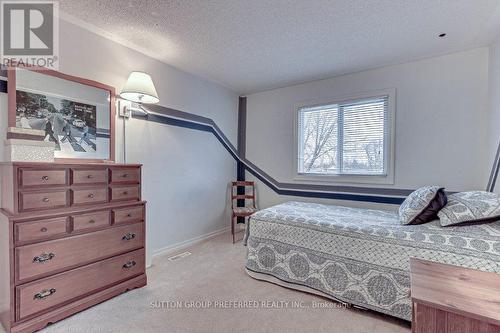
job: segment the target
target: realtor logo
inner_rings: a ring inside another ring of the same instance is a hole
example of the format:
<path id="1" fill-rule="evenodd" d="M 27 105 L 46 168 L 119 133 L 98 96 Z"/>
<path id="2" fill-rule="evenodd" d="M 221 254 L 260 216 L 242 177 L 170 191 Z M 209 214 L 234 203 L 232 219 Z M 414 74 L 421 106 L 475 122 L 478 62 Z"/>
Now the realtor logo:
<path id="1" fill-rule="evenodd" d="M 1 1 L 1 63 L 8 66 L 23 65 L 42 67 L 49 69 L 57 69 L 58 65 L 58 2 L 54 1 Z"/>

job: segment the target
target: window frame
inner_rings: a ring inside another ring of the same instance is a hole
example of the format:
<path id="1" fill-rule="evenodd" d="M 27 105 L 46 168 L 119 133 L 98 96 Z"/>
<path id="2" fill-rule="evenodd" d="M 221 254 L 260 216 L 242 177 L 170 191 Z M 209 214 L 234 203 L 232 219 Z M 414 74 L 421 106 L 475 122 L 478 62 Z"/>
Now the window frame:
<path id="1" fill-rule="evenodd" d="M 293 148 L 293 180 L 299 182 L 312 182 L 333 183 L 374 184 L 394 184 L 395 146 L 395 138 L 396 88 L 388 88 L 386 89 L 376 90 L 367 92 L 341 96 L 332 98 L 311 100 L 295 104 L 293 111 L 294 115 L 293 124 L 294 141 Z M 351 174 L 317 174 L 299 173 L 299 150 L 301 145 L 299 141 L 299 112 L 301 108 L 331 104 L 336 104 L 350 102 L 357 100 L 383 97 L 388 95 L 387 126 L 387 139 L 384 143 L 384 150 L 386 153 L 384 157 L 385 175 L 379 175 L 361 174 L 357 175 Z"/>

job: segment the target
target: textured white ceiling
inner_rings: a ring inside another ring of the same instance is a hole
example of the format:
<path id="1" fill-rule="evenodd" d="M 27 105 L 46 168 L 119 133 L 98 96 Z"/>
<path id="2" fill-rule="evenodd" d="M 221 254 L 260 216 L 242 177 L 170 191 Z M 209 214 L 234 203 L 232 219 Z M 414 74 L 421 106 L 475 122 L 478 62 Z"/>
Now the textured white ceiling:
<path id="1" fill-rule="evenodd" d="M 60 8 L 62 12 L 79 19 L 91 30 L 102 31 L 112 39 L 178 68 L 217 82 L 241 94 L 245 94 L 401 62 L 487 45 L 492 41 L 498 31 L 500 20 L 500 2 L 496 0 L 176 0 L 60 0 Z M 444 39 L 436 38 L 442 31 L 449 35 Z"/>

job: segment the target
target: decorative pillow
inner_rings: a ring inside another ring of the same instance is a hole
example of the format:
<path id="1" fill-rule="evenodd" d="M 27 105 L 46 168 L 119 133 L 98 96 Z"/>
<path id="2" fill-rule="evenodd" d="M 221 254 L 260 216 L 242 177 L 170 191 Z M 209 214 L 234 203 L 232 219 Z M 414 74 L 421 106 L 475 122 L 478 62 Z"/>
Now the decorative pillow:
<path id="1" fill-rule="evenodd" d="M 441 226 L 443 227 L 465 223 L 482 222 L 491 222 L 496 220 L 500 220 L 500 196 L 494 193 L 481 191 L 470 191 L 468 192 L 462 192 L 451 194 L 447 204 L 438 214 Z"/>
<path id="2" fill-rule="evenodd" d="M 438 186 L 426 186 L 418 189 L 411 193 L 399 207 L 399 220 L 401 224 L 405 225 L 425 223 L 437 219 L 437 214 L 440 209 L 445 206 L 447 202 L 447 198 L 443 188 Z"/>

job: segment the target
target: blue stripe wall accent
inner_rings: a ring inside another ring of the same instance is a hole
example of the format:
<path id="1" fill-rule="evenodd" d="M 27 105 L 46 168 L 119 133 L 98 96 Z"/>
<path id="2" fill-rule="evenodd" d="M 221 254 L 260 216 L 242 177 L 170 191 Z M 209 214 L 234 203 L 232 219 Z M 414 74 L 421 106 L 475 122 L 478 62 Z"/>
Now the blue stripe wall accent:
<path id="1" fill-rule="evenodd" d="M 404 200 L 404 198 L 398 197 L 380 196 L 376 196 L 357 194 L 344 193 L 332 192 L 319 192 L 298 190 L 288 189 L 281 189 L 277 188 L 265 178 L 255 172 L 251 169 L 247 169 L 249 172 L 262 182 L 272 189 L 279 195 L 283 195 L 314 198 L 329 199 L 342 200 L 364 202 L 380 203 L 389 204 L 401 204 Z"/>
<path id="2" fill-rule="evenodd" d="M 0 80 L 0 93 L 7 93 L 7 81 L 3 80 Z"/>
<path id="3" fill-rule="evenodd" d="M 241 162 L 241 158 L 245 158 L 246 146 L 246 97 L 239 97 L 238 108 L 238 141 L 237 145 L 238 149 L 237 172 L 237 181 L 245 181 L 245 165 Z M 245 187 L 239 186 L 237 188 L 237 195 L 245 195 Z M 240 199 L 236 201 L 238 207 L 245 207 L 245 199 Z M 237 216 L 237 223 L 244 223 L 246 218 L 242 216 Z"/>
<path id="4" fill-rule="evenodd" d="M 167 125 L 185 128 L 213 133 L 218 140 L 224 147 L 232 156 L 235 160 L 239 160 L 237 154 L 233 146 L 227 143 L 217 132 L 212 126 L 186 120 L 175 118 L 170 118 L 165 115 L 159 115 L 151 113 L 146 116 L 142 116 L 142 114 L 137 114 L 140 117 L 134 117 L 137 119 L 141 119 Z"/>
<path id="5" fill-rule="evenodd" d="M 242 170 L 248 171 L 276 193 L 282 195 L 356 201 L 395 204 L 400 204 L 414 190 L 406 189 L 380 188 L 341 186 L 285 183 L 280 183 L 246 159 L 244 149 L 237 150 L 231 143 L 212 119 L 205 117 L 157 105 L 143 107 L 150 112 L 145 118 L 141 113 L 134 113 L 134 118 L 195 130 L 211 132 L 238 163 L 238 173 L 241 178 Z M 500 143 L 488 183 L 487 191 L 493 191 L 500 171 Z M 0 93 L 7 93 L 7 72 L 4 66 L 0 65 Z M 244 118 L 239 125 L 238 145 L 245 147 L 245 133 L 240 130 L 246 127 Z M 245 110 L 239 116 L 246 114 L 246 97 L 241 97 L 240 102 Z M 99 137 L 109 137 L 105 134 L 98 134 Z"/>
<path id="6" fill-rule="evenodd" d="M 267 174 L 249 161 L 231 143 L 212 119 L 177 110 L 155 105 L 142 107 L 148 111 L 148 115 L 144 116 L 134 113 L 134 118 L 155 122 L 163 124 L 195 130 L 203 131 L 212 133 L 237 162 L 242 164 L 247 171 L 253 175 L 276 193 L 282 195 L 354 201 L 379 203 L 394 204 L 399 204 L 403 202 L 405 198 L 413 190 L 405 189 L 377 188 L 344 186 L 280 183 Z"/>
<path id="7" fill-rule="evenodd" d="M 492 192 L 494 191 L 497 181 L 500 170 L 500 142 L 499 142 L 492 169 L 490 175 L 487 187 L 487 191 Z"/>
<path id="8" fill-rule="evenodd" d="M 231 143 L 212 119 L 177 110 L 156 105 L 152 106 L 143 106 L 149 113 L 146 117 L 139 113 L 133 113 L 134 118 L 163 124 L 173 126 L 212 133 L 239 165 L 239 174 L 241 179 L 242 174 L 242 170 L 246 170 L 253 175 L 276 193 L 282 195 L 317 198 L 394 204 L 400 204 L 411 191 L 404 189 L 375 188 L 359 187 L 303 184 L 280 183 L 262 170 L 246 159 L 244 151 L 238 151 Z M 7 82 L 4 80 L 0 80 L 0 92 L 7 93 Z M 106 134 L 98 134 L 99 137 L 104 137 Z"/>

